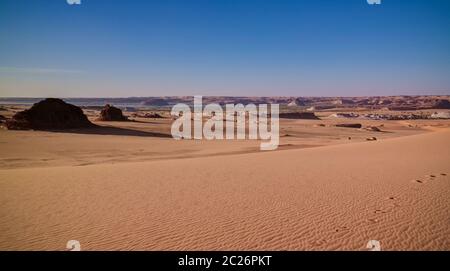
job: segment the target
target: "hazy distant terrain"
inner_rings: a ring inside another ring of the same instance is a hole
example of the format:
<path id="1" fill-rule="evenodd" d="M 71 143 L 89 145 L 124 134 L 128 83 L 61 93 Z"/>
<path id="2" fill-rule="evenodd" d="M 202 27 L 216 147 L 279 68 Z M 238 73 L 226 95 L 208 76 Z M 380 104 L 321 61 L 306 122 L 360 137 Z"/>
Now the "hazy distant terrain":
<path id="1" fill-rule="evenodd" d="M 258 104 L 267 104 L 274 103 L 287 106 L 312 107 L 316 110 L 320 110 L 336 108 L 360 108 L 358 107 L 373 109 L 409 110 L 424 109 L 450 109 L 450 96 L 388 96 L 366 97 L 250 97 L 218 96 L 203 96 L 203 104 L 211 103 L 226 104 L 247 104 L 251 103 Z M 172 106 L 178 103 L 193 104 L 193 97 L 185 96 L 171 96 L 169 97 L 141 97 L 119 98 L 65 98 L 64 100 L 70 103 L 80 106 L 102 106 L 109 103 L 124 107 L 128 106 L 133 107 L 159 106 L 161 107 Z M 43 99 L 41 98 L 0 98 L 0 104 L 16 104 L 29 105 Z"/>

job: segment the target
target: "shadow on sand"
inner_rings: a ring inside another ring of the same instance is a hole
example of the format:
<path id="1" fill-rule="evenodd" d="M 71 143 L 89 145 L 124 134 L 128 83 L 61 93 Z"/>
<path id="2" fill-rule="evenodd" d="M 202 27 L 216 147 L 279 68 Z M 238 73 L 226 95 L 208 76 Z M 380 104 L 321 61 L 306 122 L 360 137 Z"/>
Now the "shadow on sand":
<path id="1" fill-rule="evenodd" d="M 128 136 L 151 137 L 166 138 L 173 138 L 170 134 L 159 133 L 155 132 L 149 132 L 130 129 L 114 127 L 106 126 L 93 125 L 92 127 L 86 128 L 71 129 L 59 130 L 46 130 L 48 131 L 58 133 L 70 133 L 79 134 L 102 135 L 107 135 Z"/>

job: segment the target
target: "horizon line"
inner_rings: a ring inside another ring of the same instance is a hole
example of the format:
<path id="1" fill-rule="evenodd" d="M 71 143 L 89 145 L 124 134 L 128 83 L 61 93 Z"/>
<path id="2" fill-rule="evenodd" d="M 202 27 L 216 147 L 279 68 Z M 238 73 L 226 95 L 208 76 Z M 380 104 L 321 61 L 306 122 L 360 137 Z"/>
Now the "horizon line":
<path id="1" fill-rule="evenodd" d="M 329 96 L 325 95 L 319 96 L 294 96 L 290 95 L 272 96 L 257 96 L 251 95 L 247 96 L 239 95 L 173 95 L 151 96 L 129 96 L 127 97 L 123 96 L 85 97 L 73 97 L 51 96 L 22 96 L 24 97 L 16 96 L 0 96 L 0 99 L 44 99 L 48 98 L 67 99 L 132 99 L 155 98 L 172 98 L 201 96 L 204 97 L 217 97 L 240 98 L 354 98 L 377 97 L 424 97 L 443 96 L 450 97 L 450 93 L 448 94 L 409 94 L 387 95 L 368 95 L 346 96 Z"/>

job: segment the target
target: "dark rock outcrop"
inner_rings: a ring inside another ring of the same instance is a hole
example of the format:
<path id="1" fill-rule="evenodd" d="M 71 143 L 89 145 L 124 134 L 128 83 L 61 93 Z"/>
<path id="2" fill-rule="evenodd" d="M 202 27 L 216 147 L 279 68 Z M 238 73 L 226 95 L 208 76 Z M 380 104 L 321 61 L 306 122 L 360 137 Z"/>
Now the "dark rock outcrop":
<path id="1" fill-rule="evenodd" d="M 290 119 L 304 119 L 315 120 L 319 120 L 319 118 L 312 112 L 294 112 L 290 113 L 281 113 L 279 114 L 279 118 Z"/>
<path id="2" fill-rule="evenodd" d="M 106 104 L 104 108 L 101 110 L 99 119 L 97 120 L 104 121 L 128 121 L 128 118 L 123 115 L 122 110 L 116 107 Z"/>
<path id="3" fill-rule="evenodd" d="M 10 119 L 6 121 L 7 128 L 13 130 L 27 130 L 31 129 L 38 130 L 65 129 L 80 128 L 85 128 L 94 126 L 88 119 L 81 109 L 75 105 L 69 104 L 60 99 L 49 98 L 35 104 L 29 109 L 17 113 Z"/>
<path id="4" fill-rule="evenodd" d="M 358 123 L 351 123 L 347 124 L 338 124 L 334 125 L 337 127 L 348 128 L 362 128 L 362 125 Z"/>

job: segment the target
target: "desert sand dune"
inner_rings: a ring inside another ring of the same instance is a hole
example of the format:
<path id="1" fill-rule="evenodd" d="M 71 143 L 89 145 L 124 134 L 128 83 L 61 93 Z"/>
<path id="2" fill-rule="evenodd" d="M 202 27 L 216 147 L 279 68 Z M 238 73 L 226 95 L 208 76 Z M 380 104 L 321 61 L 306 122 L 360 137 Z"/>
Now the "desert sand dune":
<path id="1" fill-rule="evenodd" d="M 163 119 L 155 120 L 142 119 L 126 122 L 102 122 L 94 121 L 95 127 L 89 128 L 46 131 L 8 131 L 0 128 L 0 169 L 48 167 L 63 166 L 81 166 L 85 165 L 148 161 L 229 155 L 256 152 L 260 152 L 259 146 L 260 142 L 252 140 L 213 141 L 184 140 L 176 141 L 171 138 L 170 131 L 171 119 Z M 394 137 L 399 137 L 432 131 L 450 126 L 450 120 L 427 121 L 384 121 L 362 120 L 363 129 L 353 129 L 334 127 L 339 123 L 345 123 L 345 121 L 332 119 L 318 120 L 282 120 L 280 122 L 280 145 L 277 151 L 282 151 L 288 149 L 297 149 L 339 144 L 346 144 L 364 141 L 368 138 L 373 137 L 382 140 Z M 384 132 L 374 132 L 366 127 L 379 127 Z"/>
<path id="2" fill-rule="evenodd" d="M 450 250 L 450 166 L 450 130 L 446 129 L 441 131 L 371 142 L 366 142 L 272 152 L 129 163 L 92 165 L 82 167 L 64 166 L 56 167 L 4 169 L 0 171 L 0 250 L 64 250 L 67 240 L 79 240 L 84 250 L 348 250 L 364 250 L 368 240 L 379 240 L 383 250 Z"/>

